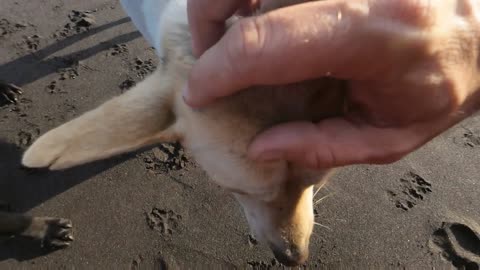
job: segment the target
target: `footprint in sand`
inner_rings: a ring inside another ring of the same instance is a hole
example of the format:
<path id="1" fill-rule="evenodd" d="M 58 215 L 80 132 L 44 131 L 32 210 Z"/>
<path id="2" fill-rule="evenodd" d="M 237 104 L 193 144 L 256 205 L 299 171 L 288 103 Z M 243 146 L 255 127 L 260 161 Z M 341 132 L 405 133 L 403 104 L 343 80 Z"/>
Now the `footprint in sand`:
<path id="1" fill-rule="evenodd" d="M 412 172 L 409 172 L 406 176 L 400 179 L 400 184 L 401 192 L 395 192 L 388 189 L 387 193 L 397 208 L 407 211 L 416 206 L 420 202 L 424 200 L 428 194 L 432 192 L 432 185 L 427 181 L 419 175 Z"/>
<path id="2" fill-rule="evenodd" d="M 252 247 L 256 246 L 257 244 L 258 246 L 258 241 L 252 234 L 248 234 L 248 238 L 247 236 L 249 246 Z"/>
<path id="3" fill-rule="evenodd" d="M 22 41 L 18 42 L 17 45 L 20 50 L 20 51 L 29 52 L 37 51 L 40 47 L 42 41 L 42 37 L 40 35 L 34 34 L 35 35 L 25 36 L 23 37 Z"/>
<path id="4" fill-rule="evenodd" d="M 121 93 L 122 93 L 128 90 L 136 85 L 136 82 L 131 78 L 126 78 L 119 86 Z"/>
<path id="5" fill-rule="evenodd" d="M 20 130 L 17 134 L 17 145 L 22 148 L 24 148 L 30 146 L 35 139 L 39 137 L 40 133 L 40 129 L 38 128 L 33 129 L 35 130 L 27 130 L 29 131 Z"/>
<path id="6" fill-rule="evenodd" d="M 59 39 L 64 38 L 73 34 L 88 31 L 95 23 L 95 16 L 92 14 L 96 11 L 82 11 L 72 10 L 68 15 L 69 22 L 63 26 L 63 28 L 55 33 L 54 33 L 53 37 Z"/>
<path id="7" fill-rule="evenodd" d="M 142 255 L 137 255 L 132 261 L 130 265 L 130 270 L 136 270 L 141 269 L 141 266 L 144 259 Z"/>
<path id="8" fill-rule="evenodd" d="M 1 20 L 0 18 L 0 38 L 2 37 L 6 37 L 6 36 L 21 30 L 27 27 L 27 25 L 23 23 L 13 23 L 6 19 L 2 18 Z"/>
<path id="9" fill-rule="evenodd" d="M 147 153 L 143 160 L 145 164 L 146 169 L 156 174 L 159 173 L 167 173 L 171 171 L 176 171 L 184 169 L 188 165 L 189 161 L 185 152 L 181 145 L 178 143 L 163 143 L 152 149 L 151 154 Z"/>
<path id="10" fill-rule="evenodd" d="M 143 60 L 139 58 L 135 58 L 133 64 L 132 62 L 131 67 L 132 71 L 136 72 L 137 77 L 142 79 L 153 72 L 155 70 L 156 66 L 153 61 L 152 59 Z"/>
<path id="11" fill-rule="evenodd" d="M 159 231 L 162 235 L 166 236 L 170 236 L 174 234 L 179 232 L 180 223 L 182 218 L 181 215 L 177 214 L 171 210 L 166 210 L 154 208 L 146 216 L 148 226 L 153 230 Z"/>
<path id="12" fill-rule="evenodd" d="M 465 131 L 462 136 L 461 136 L 454 138 L 454 143 L 458 145 L 470 148 L 473 148 L 480 147 L 480 137 L 477 132 L 467 129 L 465 129 Z"/>
<path id="13" fill-rule="evenodd" d="M 167 264 L 166 263 L 163 258 L 159 255 L 154 259 L 153 264 L 153 269 L 148 263 L 142 255 L 137 255 L 132 261 L 130 265 L 130 270 L 148 269 L 163 270 L 167 270 L 168 268 Z"/>
<path id="14" fill-rule="evenodd" d="M 472 270 L 476 270 L 480 269 L 480 234 L 467 225 L 459 223 L 448 223 L 444 222 L 441 227 L 434 232 L 430 239 L 429 244 L 431 250 L 435 252 L 440 252 L 443 258 L 451 262 L 453 266 L 459 269 Z"/>
<path id="15" fill-rule="evenodd" d="M 262 270 L 266 270 L 273 269 L 273 268 L 281 266 L 279 262 L 275 259 L 273 259 L 269 262 L 263 261 L 247 261 L 248 269 Z"/>
<path id="16" fill-rule="evenodd" d="M 112 56 L 116 56 L 119 55 L 128 54 L 129 51 L 127 45 L 125 44 L 115 44 L 111 47 L 110 51 L 110 55 Z"/>

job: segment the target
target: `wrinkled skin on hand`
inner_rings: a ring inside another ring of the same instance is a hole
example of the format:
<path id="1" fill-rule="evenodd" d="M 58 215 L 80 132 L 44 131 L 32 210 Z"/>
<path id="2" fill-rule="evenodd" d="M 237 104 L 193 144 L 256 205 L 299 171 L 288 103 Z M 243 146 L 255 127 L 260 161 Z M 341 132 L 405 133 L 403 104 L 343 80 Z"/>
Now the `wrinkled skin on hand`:
<path id="1" fill-rule="evenodd" d="M 191 73 L 189 83 L 184 93 L 186 103 L 194 107 L 206 106 L 217 99 L 253 85 L 278 85 L 325 76 L 345 80 L 348 84 L 346 117 L 328 119 L 318 123 L 294 122 L 276 126 L 260 134 L 251 145 L 249 151 L 251 158 L 261 160 L 285 159 L 313 168 L 326 168 L 352 164 L 369 163 L 383 164 L 398 160 L 478 110 L 480 102 L 480 73 L 478 68 L 480 41 L 480 2 L 472 0 L 406 0 L 398 1 L 376 0 L 340 0 L 312 1 L 272 11 L 259 16 L 246 17 L 234 23 L 232 27 L 225 31 L 225 19 L 233 14 L 261 6 L 275 5 L 275 1 L 205 0 L 189 0 L 189 16 L 192 33 L 194 51 L 199 58 Z"/>

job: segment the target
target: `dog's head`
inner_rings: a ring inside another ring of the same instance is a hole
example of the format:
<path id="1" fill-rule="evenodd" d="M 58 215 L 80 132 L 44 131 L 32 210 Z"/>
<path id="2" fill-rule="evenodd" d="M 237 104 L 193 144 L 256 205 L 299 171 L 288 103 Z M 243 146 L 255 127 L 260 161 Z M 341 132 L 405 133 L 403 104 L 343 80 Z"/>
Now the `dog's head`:
<path id="1" fill-rule="evenodd" d="M 291 173 L 291 171 L 286 173 L 284 178 L 274 187 L 269 190 L 270 194 L 258 194 L 232 190 L 232 192 L 243 208 L 250 227 L 253 232 L 262 242 L 266 243 L 280 262 L 288 266 L 293 266 L 304 263 L 307 260 L 309 252 L 309 244 L 314 225 L 313 202 L 313 186 L 311 180 Z"/>
<path id="2" fill-rule="evenodd" d="M 314 224 L 313 201 L 313 185 L 320 185 L 327 181 L 326 172 L 310 172 L 289 165 L 283 161 L 268 163 L 253 163 L 245 159 L 237 152 L 231 152 L 229 146 L 223 144 L 219 146 L 192 151 L 195 158 L 213 179 L 227 190 L 231 192 L 242 206 L 252 232 L 262 242 L 267 244 L 281 263 L 292 266 L 304 263 L 308 257 L 309 243 Z M 212 133 L 213 138 L 217 137 Z"/>
<path id="3" fill-rule="evenodd" d="M 258 239 L 269 246 L 279 261 L 287 265 L 297 265 L 305 262 L 308 256 L 309 244 L 314 224 L 313 201 L 313 186 L 324 184 L 331 171 L 325 170 L 317 171 L 306 169 L 283 160 L 271 162 L 256 162 L 247 157 L 247 150 L 252 140 L 274 121 L 282 121 L 289 118 L 298 119 L 315 116 L 309 112 L 309 107 L 315 107 L 316 114 L 323 109 L 323 113 L 314 117 L 319 117 L 338 112 L 340 95 L 336 92 L 326 90 L 339 85 L 324 81 L 311 82 L 312 86 L 322 85 L 323 101 L 308 104 L 304 102 L 317 94 L 313 89 L 305 90 L 303 85 L 287 86 L 297 92 L 296 97 L 290 97 L 277 88 L 250 89 L 233 97 L 226 98 L 211 106 L 199 111 L 190 109 L 181 100 L 176 104 L 182 143 L 189 151 L 199 165 L 207 172 L 211 179 L 233 194 L 243 208 L 251 230 Z"/>
<path id="4" fill-rule="evenodd" d="M 216 147 L 215 149 L 203 150 L 203 153 L 194 153 L 196 159 L 214 180 L 232 193 L 237 200 L 242 206 L 252 232 L 260 241 L 267 244 L 274 253 L 276 258 L 281 262 L 287 265 L 295 265 L 303 263 L 308 258 L 309 242 L 314 222 L 313 209 L 313 185 L 327 180 L 322 174 L 302 175 L 302 171 L 296 171 L 282 162 L 278 162 L 267 164 L 251 164 L 247 161 L 239 159 L 236 153 L 229 154 Z"/>

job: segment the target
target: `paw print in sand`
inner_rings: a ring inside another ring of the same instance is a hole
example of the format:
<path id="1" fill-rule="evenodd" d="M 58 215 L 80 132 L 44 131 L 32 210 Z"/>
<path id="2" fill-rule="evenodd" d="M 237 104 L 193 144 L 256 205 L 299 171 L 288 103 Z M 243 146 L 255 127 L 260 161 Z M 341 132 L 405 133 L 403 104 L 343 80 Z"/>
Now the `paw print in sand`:
<path id="1" fill-rule="evenodd" d="M 432 185 L 427 181 L 423 178 L 417 174 L 410 172 L 404 177 L 400 179 L 400 187 L 401 191 L 397 192 L 389 190 L 387 192 L 391 199 L 395 204 L 396 207 L 405 211 L 408 211 L 414 207 L 419 203 L 425 199 L 428 194 L 432 192 Z"/>
<path id="2" fill-rule="evenodd" d="M 170 236 L 175 233 L 179 232 L 180 222 L 182 218 L 181 215 L 177 214 L 171 210 L 166 210 L 157 208 L 153 208 L 146 216 L 147 223 L 150 229 L 158 231 L 165 236 Z"/>

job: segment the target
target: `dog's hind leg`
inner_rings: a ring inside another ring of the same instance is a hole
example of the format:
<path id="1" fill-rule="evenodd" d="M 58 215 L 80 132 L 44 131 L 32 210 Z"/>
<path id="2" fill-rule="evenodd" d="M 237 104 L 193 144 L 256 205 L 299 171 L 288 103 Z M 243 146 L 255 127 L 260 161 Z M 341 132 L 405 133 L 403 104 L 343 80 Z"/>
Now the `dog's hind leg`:
<path id="1" fill-rule="evenodd" d="M 0 236 L 11 237 L 11 236 L 18 237 L 24 237 L 35 241 L 39 241 L 41 245 L 46 247 L 61 248 L 69 246 L 73 240 L 72 228 L 72 224 L 70 220 L 61 218 L 41 217 L 30 216 L 23 214 L 12 213 L 0 211 Z"/>
<path id="2" fill-rule="evenodd" d="M 22 162 L 24 166 L 32 168 L 48 167 L 52 170 L 63 169 L 92 161 L 107 158 L 119 154 L 135 150 L 148 145 L 160 142 L 177 141 L 176 124 L 175 117 L 172 111 L 174 81 L 173 76 L 167 77 L 162 74 L 163 70 L 160 66 L 154 73 L 130 90 L 95 109 L 42 135 L 24 154 Z"/>

